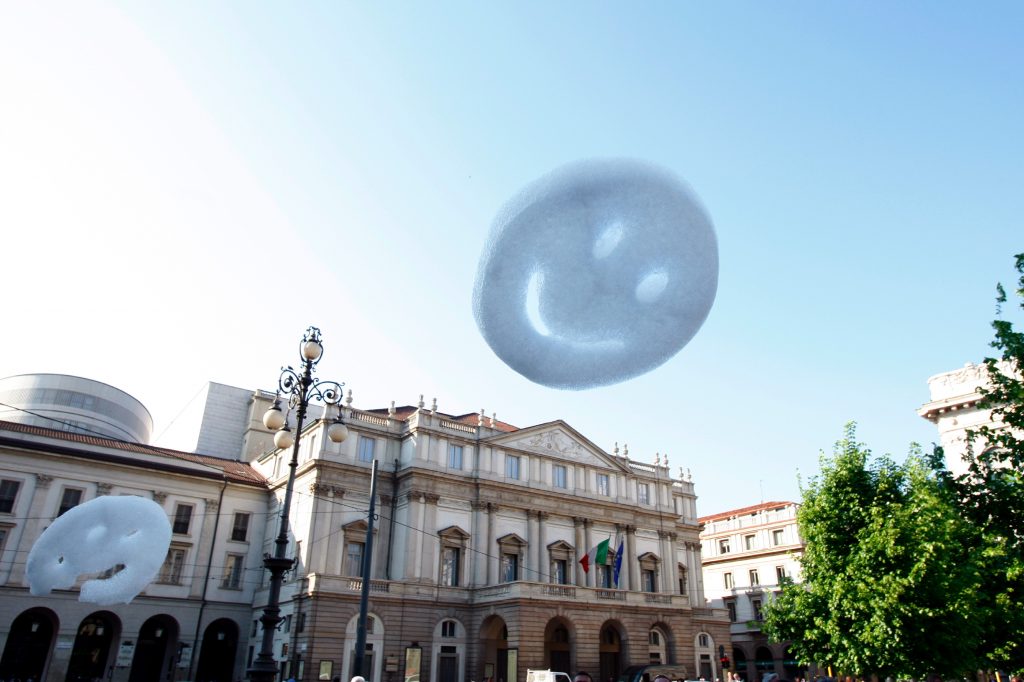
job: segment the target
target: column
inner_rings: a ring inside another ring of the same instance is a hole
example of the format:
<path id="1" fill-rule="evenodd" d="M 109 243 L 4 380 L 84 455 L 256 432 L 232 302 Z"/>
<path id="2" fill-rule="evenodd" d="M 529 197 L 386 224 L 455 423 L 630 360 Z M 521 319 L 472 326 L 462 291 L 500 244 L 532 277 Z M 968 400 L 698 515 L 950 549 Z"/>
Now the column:
<path id="1" fill-rule="evenodd" d="M 498 581 L 498 564 L 499 560 L 494 528 L 495 524 L 495 515 L 499 506 L 493 503 L 487 503 L 487 543 L 485 551 L 485 555 L 487 567 L 487 585 L 495 585 Z"/>
<path id="2" fill-rule="evenodd" d="M 586 585 L 586 577 L 581 564 L 579 562 L 583 555 L 587 552 L 588 548 L 584 547 L 584 542 L 583 527 L 586 519 L 580 517 L 573 517 L 574 529 L 575 555 L 575 585 L 582 587 Z"/>
<path id="3" fill-rule="evenodd" d="M 627 534 L 626 538 L 627 554 L 624 564 L 628 566 L 628 583 L 630 591 L 638 591 L 639 587 L 638 585 L 639 567 L 635 541 L 636 526 L 628 525 L 626 527 Z"/>
<path id="4" fill-rule="evenodd" d="M 391 495 L 378 493 L 378 498 L 376 507 L 377 517 L 375 521 L 374 559 L 373 576 L 377 579 L 390 579 L 394 556 L 394 546 L 389 554 L 388 548 L 391 543 L 392 524 L 389 520 L 392 514 L 391 505 L 393 499 Z M 337 491 L 345 492 L 340 488 L 332 487 Z M 341 505 L 331 505 L 336 508 Z"/>
<path id="5" fill-rule="evenodd" d="M 546 533 L 546 520 L 548 516 L 547 512 L 539 511 L 537 513 L 538 539 L 538 545 L 537 549 L 539 573 L 537 580 L 544 582 L 551 582 L 551 578 L 550 574 L 551 570 L 550 561 L 547 550 Z"/>
<path id="6" fill-rule="evenodd" d="M 698 607 L 703 607 L 704 603 L 703 594 L 704 594 L 702 572 L 700 569 L 699 552 L 701 547 L 699 543 L 693 542 L 687 543 L 688 550 L 687 554 L 689 561 L 688 590 L 691 606 Z"/>
<path id="7" fill-rule="evenodd" d="M 659 579 L 659 591 L 669 593 L 674 592 L 673 577 L 675 570 L 673 533 L 666 531 L 659 531 L 659 541 L 662 564 Z"/>
<path id="8" fill-rule="evenodd" d="M 588 552 L 593 547 L 591 533 L 592 522 L 589 518 L 583 519 L 583 522 L 585 551 Z M 591 566 L 589 572 L 585 573 L 587 586 L 594 587 L 596 583 L 595 579 L 596 573 L 596 567 Z"/>
<path id="9" fill-rule="evenodd" d="M 406 494 L 410 511 L 411 533 L 421 533 L 423 521 L 424 500 L 421 491 L 411 490 Z M 422 547 L 420 542 L 415 541 L 410 544 L 412 549 L 411 556 L 406 556 L 405 569 L 405 579 L 414 581 L 420 578 L 420 563 Z M 407 536 L 414 539 L 414 536 Z"/>
<path id="10" fill-rule="evenodd" d="M 527 510 L 526 514 L 527 518 L 527 567 L 524 573 L 524 580 L 531 581 L 536 581 L 540 580 L 539 562 L 538 521 L 538 512 L 531 510 Z"/>
<path id="11" fill-rule="evenodd" d="M 423 513 L 423 522 L 421 526 L 418 576 L 421 581 L 434 582 L 434 573 L 438 563 L 436 559 L 436 549 L 439 543 L 439 537 L 436 533 L 436 513 L 439 496 L 431 493 L 423 493 L 421 497 L 424 506 Z"/>
<path id="12" fill-rule="evenodd" d="M 470 583 L 471 587 L 486 585 L 486 541 L 481 537 L 484 527 L 484 521 L 483 516 L 486 509 L 486 503 L 474 501 L 470 504 L 472 509 L 471 520 L 469 558 L 470 564 L 469 569 Z"/>

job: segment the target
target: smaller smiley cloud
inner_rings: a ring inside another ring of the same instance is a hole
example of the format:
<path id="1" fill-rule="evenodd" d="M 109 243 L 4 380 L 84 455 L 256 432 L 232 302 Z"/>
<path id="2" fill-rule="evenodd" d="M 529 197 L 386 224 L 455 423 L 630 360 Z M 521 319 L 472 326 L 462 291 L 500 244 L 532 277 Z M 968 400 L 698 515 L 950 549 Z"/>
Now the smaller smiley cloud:
<path id="1" fill-rule="evenodd" d="M 166 512 L 156 502 L 135 496 L 102 496 L 73 508 L 55 520 L 36 540 L 27 559 L 26 572 L 32 595 L 42 596 L 54 589 L 72 588 L 80 575 L 90 575 L 120 567 L 107 579 L 94 578 L 82 583 L 79 601 L 105 605 L 128 603 L 156 577 L 165 559 L 171 539 L 171 528 Z"/>
<path id="2" fill-rule="evenodd" d="M 696 334 L 709 313 L 717 291 L 718 253 L 714 226 L 692 191 L 669 171 L 641 161 L 616 159 L 580 161 L 557 169 L 526 187 L 499 211 L 480 261 L 473 296 L 474 317 L 484 338 L 498 357 L 530 381 L 554 388 L 578 390 L 617 383 L 653 370 L 671 358 Z"/>

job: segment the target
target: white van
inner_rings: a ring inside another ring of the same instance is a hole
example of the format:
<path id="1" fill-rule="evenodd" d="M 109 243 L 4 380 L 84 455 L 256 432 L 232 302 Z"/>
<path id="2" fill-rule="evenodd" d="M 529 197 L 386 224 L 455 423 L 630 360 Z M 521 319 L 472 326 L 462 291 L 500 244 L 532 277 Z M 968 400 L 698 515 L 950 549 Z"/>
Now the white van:
<path id="1" fill-rule="evenodd" d="M 527 670 L 526 682 L 572 682 L 572 678 L 567 673 L 548 670 Z"/>

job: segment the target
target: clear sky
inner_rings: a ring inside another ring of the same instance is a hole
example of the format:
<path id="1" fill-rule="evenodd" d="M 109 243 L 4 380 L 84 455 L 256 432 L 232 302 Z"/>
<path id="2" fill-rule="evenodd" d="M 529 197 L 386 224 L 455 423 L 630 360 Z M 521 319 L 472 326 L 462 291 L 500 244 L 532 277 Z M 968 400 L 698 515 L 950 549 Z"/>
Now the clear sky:
<path id="1" fill-rule="evenodd" d="M 0 376 L 34 372 L 70 373 L 112 383 L 146 403 L 160 432 L 206 381 L 273 389 L 280 365 L 298 362 L 297 343 L 307 324 L 320 325 L 326 341 L 319 377 L 347 382 L 362 409 L 415 403 L 421 393 L 451 414 L 485 409 L 520 427 L 562 418 L 605 450 L 628 443 L 631 458 L 652 462 L 657 451 L 694 473 L 702 515 L 772 499 L 798 499 L 797 471 L 810 476 L 850 419 L 873 451 L 903 458 L 911 441 L 930 444 L 937 432 L 914 411 L 928 399 L 927 378 L 987 354 L 996 281 L 1012 281 L 1012 254 L 1024 250 L 1021 217 L 1024 199 L 1024 6 L 1018 3 L 607 2 L 273 3 L 11 3 L 0 4 L 0 253 L 5 287 Z M 568 161 L 629 156 L 667 167 L 687 181 L 704 203 L 717 229 L 721 265 L 718 297 L 702 330 L 676 357 L 649 374 L 609 387 L 569 393 L 533 385 L 497 360 L 476 329 L 470 306 L 477 261 L 500 205 L 530 181 Z"/>

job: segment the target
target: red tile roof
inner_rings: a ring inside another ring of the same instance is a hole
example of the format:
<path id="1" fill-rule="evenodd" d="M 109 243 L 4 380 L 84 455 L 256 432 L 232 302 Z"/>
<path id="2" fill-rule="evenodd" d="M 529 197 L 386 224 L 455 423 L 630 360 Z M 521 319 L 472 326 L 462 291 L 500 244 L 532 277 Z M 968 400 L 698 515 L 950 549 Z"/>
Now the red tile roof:
<path id="1" fill-rule="evenodd" d="M 81 445 L 118 450 L 129 453 L 158 455 L 218 469 L 229 480 L 240 483 L 267 486 L 267 480 L 247 463 L 237 460 L 230 460 L 217 457 L 180 451 L 154 446 L 129 442 L 84 434 L 61 431 L 42 427 L 11 422 L 0 420 L 0 432 L 7 431 L 51 438 Z M 140 465 L 144 466 L 146 462 L 139 461 Z"/>
<path id="2" fill-rule="evenodd" d="M 793 502 L 785 501 L 773 501 L 718 513 L 706 516 L 699 517 L 697 522 L 703 523 L 745 515 L 747 515 L 766 510 L 793 505 Z"/>

